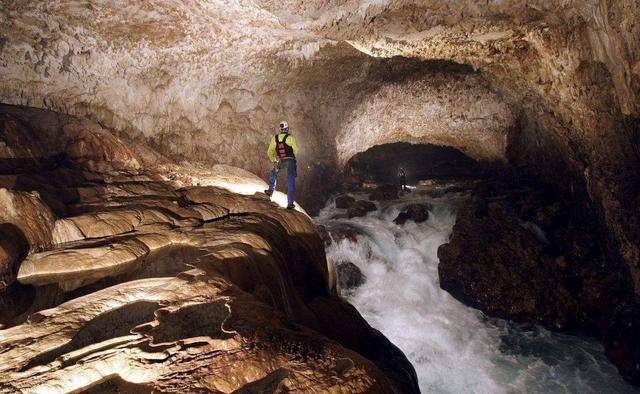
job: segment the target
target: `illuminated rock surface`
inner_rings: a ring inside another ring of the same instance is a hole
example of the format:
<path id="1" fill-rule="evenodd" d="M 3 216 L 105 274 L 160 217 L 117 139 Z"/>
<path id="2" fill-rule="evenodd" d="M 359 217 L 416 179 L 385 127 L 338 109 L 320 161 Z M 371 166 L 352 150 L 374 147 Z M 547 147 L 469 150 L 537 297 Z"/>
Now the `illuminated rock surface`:
<path id="1" fill-rule="evenodd" d="M 218 167 L 214 172 L 192 172 L 200 182 L 219 186 L 195 186 L 189 171 L 155 157 L 155 167 L 144 168 L 145 159 L 126 144 L 90 122 L 38 110 L 2 107 L 2 138 L 11 157 L 3 157 L 3 184 L 12 183 L 14 190 L 1 189 L 0 260 L 1 287 L 0 392 L 69 392 L 90 389 L 177 392 L 253 390 L 315 392 L 340 391 L 417 392 L 416 374 L 404 355 L 337 295 L 334 270 L 326 261 L 322 242 L 311 219 L 304 212 L 282 209 L 250 188 L 264 188 L 264 183 L 239 171 Z M 65 133 L 57 134 L 60 152 L 42 129 L 36 130 L 34 119 L 39 126 L 55 124 L 72 132 L 73 141 L 91 141 L 92 135 L 101 134 L 101 144 L 85 143 L 70 148 Z M 25 131 L 37 138 L 24 142 L 22 149 L 10 143 Z M 34 152 L 46 148 L 58 157 L 44 163 Z M 242 186 L 248 195 L 229 191 Z M 20 188 L 33 188 L 39 192 L 25 193 Z"/>
<path id="2" fill-rule="evenodd" d="M 636 0 L 509 1 L 348 1 L 344 2 L 302 1 L 159 2 L 152 6 L 117 2 L 64 1 L 60 2 L 13 2 L 0 7 L 0 100 L 6 103 L 49 108 L 76 115 L 85 115 L 142 142 L 175 159 L 232 165 L 266 176 L 270 164 L 261 158 L 277 121 L 287 118 L 300 143 L 301 200 L 315 211 L 323 201 L 321 188 L 334 182 L 332 175 L 352 154 L 385 142 L 416 141 L 450 145 L 481 159 L 508 159 L 534 176 L 554 182 L 574 197 L 589 200 L 611 235 L 610 249 L 628 265 L 636 291 L 640 295 L 640 260 L 637 205 L 640 71 L 640 6 Z"/>

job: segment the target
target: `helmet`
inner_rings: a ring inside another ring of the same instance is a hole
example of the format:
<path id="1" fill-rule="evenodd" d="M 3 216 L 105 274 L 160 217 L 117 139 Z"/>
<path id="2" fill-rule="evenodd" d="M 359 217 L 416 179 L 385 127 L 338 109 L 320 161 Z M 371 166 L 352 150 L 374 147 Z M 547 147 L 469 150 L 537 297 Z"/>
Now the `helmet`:
<path id="1" fill-rule="evenodd" d="M 282 121 L 279 123 L 279 127 L 282 132 L 288 132 L 289 126 L 287 122 L 286 121 Z"/>

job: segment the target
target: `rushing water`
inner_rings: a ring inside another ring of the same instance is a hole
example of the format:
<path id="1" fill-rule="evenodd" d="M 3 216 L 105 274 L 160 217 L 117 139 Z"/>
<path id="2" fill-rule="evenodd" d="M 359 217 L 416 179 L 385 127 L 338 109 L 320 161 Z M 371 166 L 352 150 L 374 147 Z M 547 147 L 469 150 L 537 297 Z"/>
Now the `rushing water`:
<path id="1" fill-rule="evenodd" d="M 346 225 L 357 228 L 362 234 L 355 243 L 345 240 L 328 247 L 327 254 L 337 262 L 349 261 L 357 265 L 367 278 L 365 284 L 346 296 L 372 326 L 378 329 L 404 352 L 416 369 L 421 390 L 430 393 L 616 393 L 639 392 L 625 383 L 605 357 L 602 345 L 591 339 L 554 333 L 541 328 L 519 328 L 502 320 L 488 318 L 478 311 L 463 305 L 439 287 L 437 248 L 447 241 L 455 221 L 455 210 L 464 196 L 453 194 L 433 199 L 418 190 L 400 200 L 379 204 L 379 210 L 361 218 L 349 219 L 331 203 L 321 211 L 317 221 L 331 229 Z M 401 227 L 391 222 L 408 202 L 428 202 L 433 206 L 429 221 L 419 224 L 410 221 Z"/>

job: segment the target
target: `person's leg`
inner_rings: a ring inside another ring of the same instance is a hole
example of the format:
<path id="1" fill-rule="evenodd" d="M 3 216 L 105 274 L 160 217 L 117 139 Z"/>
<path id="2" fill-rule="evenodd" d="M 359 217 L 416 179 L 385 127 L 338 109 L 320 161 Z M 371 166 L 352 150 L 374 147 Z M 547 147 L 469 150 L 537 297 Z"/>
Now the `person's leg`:
<path id="1" fill-rule="evenodd" d="M 269 195 L 271 195 L 275 189 L 277 181 L 277 178 L 279 170 L 279 164 L 274 164 L 274 165 L 270 173 L 269 186 L 268 190 L 265 192 Z"/>
<path id="2" fill-rule="evenodd" d="M 288 160 L 287 172 L 288 180 L 288 191 L 287 189 L 288 206 L 290 207 L 294 205 L 295 197 L 295 179 L 297 175 L 297 166 L 295 160 Z"/>

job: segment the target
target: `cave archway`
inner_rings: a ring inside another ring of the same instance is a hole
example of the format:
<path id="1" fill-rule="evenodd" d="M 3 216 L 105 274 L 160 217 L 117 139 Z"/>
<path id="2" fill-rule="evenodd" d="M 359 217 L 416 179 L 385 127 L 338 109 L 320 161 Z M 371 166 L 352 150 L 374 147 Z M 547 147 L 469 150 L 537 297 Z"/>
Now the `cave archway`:
<path id="1" fill-rule="evenodd" d="M 314 213 L 323 206 L 327 196 L 340 187 L 335 173 L 342 172 L 349 159 L 376 146 L 395 143 L 422 144 L 455 148 L 467 156 L 481 163 L 507 163 L 508 140 L 516 127 L 517 116 L 513 106 L 494 90 L 483 74 L 464 64 L 442 60 L 423 60 L 400 56 L 385 58 L 373 57 L 343 43 L 330 48 L 323 48 L 318 53 L 319 60 L 296 70 L 300 78 L 305 80 L 314 104 L 311 109 L 317 119 L 305 128 L 313 132 L 297 134 L 301 148 L 300 169 L 300 201 L 310 213 Z"/>
<path id="2" fill-rule="evenodd" d="M 400 142 L 419 144 L 431 144 L 452 147 L 479 161 L 505 161 L 508 137 L 516 122 L 516 117 L 510 105 L 495 91 L 480 73 L 465 65 L 446 61 L 421 61 L 412 73 L 395 78 L 391 75 L 388 79 L 380 81 L 376 88 L 356 95 L 356 99 L 346 110 L 335 137 L 337 157 L 340 164 L 344 164 L 354 155 L 377 145 Z M 393 60 L 398 63 L 416 61 L 399 57 Z"/>
<path id="3" fill-rule="evenodd" d="M 428 144 L 392 143 L 388 144 L 377 145 L 363 152 L 358 153 L 348 160 L 345 166 L 344 172 L 347 179 L 356 179 L 380 184 L 397 182 L 400 168 L 405 170 L 408 184 L 416 184 L 423 180 L 455 180 L 476 178 L 485 175 L 486 168 L 476 160 L 466 155 L 456 148 Z"/>

